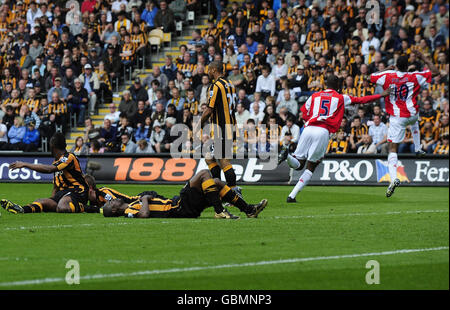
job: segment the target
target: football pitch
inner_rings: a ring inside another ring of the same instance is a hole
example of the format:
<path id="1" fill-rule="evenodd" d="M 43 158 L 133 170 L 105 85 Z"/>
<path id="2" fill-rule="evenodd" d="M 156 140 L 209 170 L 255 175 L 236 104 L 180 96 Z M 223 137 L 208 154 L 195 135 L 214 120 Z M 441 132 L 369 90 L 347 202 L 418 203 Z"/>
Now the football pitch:
<path id="1" fill-rule="evenodd" d="M 181 290 L 306 289 L 449 289 L 449 189 L 428 187 L 400 187 L 389 200 L 384 195 L 386 187 L 307 187 L 297 198 L 297 204 L 286 204 L 285 199 L 291 188 L 286 186 L 251 186 L 243 185 L 243 195 L 248 202 L 257 202 L 266 197 L 270 203 L 257 219 L 247 219 L 243 213 L 238 221 L 213 219 L 213 208 L 207 209 L 199 219 L 146 219 L 106 218 L 99 214 L 36 214 L 12 215 L 1 209 L 0 226 L 0 289 L 122 289 Z M 20 184 L 0 183 L 0 199 L 6 198 L 20 204 L 26 204 L 37 198 L 49 197 L 51 184 Z M 178 193 L 182 185 L 109 185 L 125 194 L 136 194 L 145 190 L 155 190 L 168 198 Z M 70 259 L 79 262 L 80 285 L 68 285 L 65 280 L 68 271 L 66 264 Z M 366 284 L 366 274 L 374 270 L 373 260 L 378 264 L 379 284 Z M 230 212 L 239 214 L 238 209 L 231 207 Z"/>

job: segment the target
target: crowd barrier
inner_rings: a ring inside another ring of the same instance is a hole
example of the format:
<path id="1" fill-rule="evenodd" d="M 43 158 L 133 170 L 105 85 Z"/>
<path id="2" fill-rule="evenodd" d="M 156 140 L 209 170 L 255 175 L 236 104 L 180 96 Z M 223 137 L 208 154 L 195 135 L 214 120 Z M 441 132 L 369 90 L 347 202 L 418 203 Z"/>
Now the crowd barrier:
<path id="1" fill-rule="evenodd" d="M 180 184 L 184 183 L 200 170 L 208 168 L 204 159 L 182 158 L 174 158 L 167 156 L 113 154 L 93 155 L 79 158 L 83 171 L 91 174 L 96 178 L 98 183 L 149 183 L 160 184 L 175 183 Z M 359 156 L 355 154 L 345 155 L 327 155 L 317 168 L 311 180 L 309 185 L 368 185 L 372 186 L 389 184 L 389 176 L 386 156 L 375 155 Z M 420 158 L 410 155 L 399 155 L 398 170 L 398 178 L 403 182 L 402 186 L 449 186 L 449 156 L 437 156 L 431 155 Z M 295 184 L 300 176 L 301 172 L 290 169 L 285 162 L 273 170 L 274 164 L 270 165 L 267 160 L 256 158 L 245 158 L 232 160 L 239 184 L 262 184 L 285 185 Z M 18 160 L 33 163 L 50 164 L 54 161 L 49 154 L 36 153 L 0 154 L 0 182 L 51 182 L 54 175 L 35 172 L 25 168 L 14 170 L 8 170 L 9 164 Z"/>

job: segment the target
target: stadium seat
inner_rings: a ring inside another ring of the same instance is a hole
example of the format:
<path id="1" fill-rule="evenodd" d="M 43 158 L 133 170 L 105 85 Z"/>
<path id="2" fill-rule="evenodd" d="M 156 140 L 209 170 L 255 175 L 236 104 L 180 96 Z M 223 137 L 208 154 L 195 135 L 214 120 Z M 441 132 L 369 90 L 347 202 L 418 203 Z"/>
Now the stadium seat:
<path id="1" fill-rule="evenodd" d="M 172 44 L 172 37 L 170 32 L 168 33 L 164 33 L 163 44 L 164 42 L 165 46 L 167 46 L 171 47 L 172 46 L 171 42 Z"/>
<path id="2" fill-rule="evenodd" d="M 176 21 L 176 34 L 177 36 L 181 36 L 183 28 L 183 24 L 182 21 L 178 21 L 177 23 Z"/>
<path id="3" fill-rule="evenodd" d="M 189 25 L 193 25 L 194 24 L 195 16 L 195 12 L 193 11 L 188 11 L 187 14 L 187 21 Z"/>
<path id="4" fill-rule="evenodd" d="M 159 55 L 160 46 L 161 46 L 162 39 L 158 37 L 150 37 L 149 40 L 150 45 L 153 49 L 154 45 L 156 47 L 156 51 Z"/>

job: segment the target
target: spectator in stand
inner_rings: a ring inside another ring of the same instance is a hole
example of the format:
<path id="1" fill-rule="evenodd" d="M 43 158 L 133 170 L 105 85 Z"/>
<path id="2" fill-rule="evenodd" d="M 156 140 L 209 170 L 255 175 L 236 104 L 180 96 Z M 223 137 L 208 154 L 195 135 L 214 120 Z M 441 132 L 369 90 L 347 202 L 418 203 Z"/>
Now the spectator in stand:
<path id="1" fill-rule="evenodd" d="M 65 102 L 61 100 L 60 100 L 58 92 L 54 92 L 53 91 L 51 100 L 49 103 L 49 113 L 55 115 L 55 119 L 56 125 L 61 127 L 64 134 L 66 132 L 67 128 L 68 115 L 67 114 L 67 106 Z"/>
<path id="2" fill-rule="evenodd" d="M 17 149 L 27 152 L 33 152 L 37 151 L 40 144 L 40 134 L 38 130 L 35 125 L 34 121 L 30 120 L 26 125 L 26 129 L 24 137 L 22 142 L 18 144 Z"/>
<path id="3" fill-rule="evenodd" d="M 131 139 L 131 137 L 129 134 L 125 133 L 124 132 L 121 136 L 121 147 L 120 149 L 122 153 L 132 154 L 136 152 L 137 146 Z"/>
<path id="4" fill-rule="evenodd" d="M 327 149 L 327 153 L 336 154 L 343 154 L 347 153 L 348 146 L 348 142 L 345 136 L 345 132 L 343 130 L 339 130 L 333 138 L 329 140 L 328 146 Z"/>
<path id="5" fill-rule="evenodd" d="M 425 122 L 421 129 L 420 135 L 421 139 L 422 148 L 428 153 L 433 153 L 435 145 L 437 142 L 438 136 L 436 130 L 436 129 L 431 122 L 427 121 L 428 122 Z"/>
<path id="6" fill-rule="evenodd" d="M 6 125 L 4 124 L 3 123 L 3 117 L 1 117 L 0 120 L 0 150 L 2 150 L 4 146 L 4 145 L 8 143 L 8 129 Z"/>
<path id="7" fill-rule="evenodd" d="M 137 143 L 136 153 L 139 154 L 151 154 L 155 153 L 155 152 L 147 140 L 143 139 L 144 140 L 139 140 Z"/>
<path id="8" fill-rule="evenodd" d="M 253 119 L 256 124 L 261 124 L 264 118 L 264 114 L 263 110 L 260 109 L 260 105 L 258 102 L 254 102 L 251 106 L 250 114 L 250 118 Z"/>
<path id="9" fill-rule="evenodd" d="M 144 101 L 144 102 L 148 102 L 148 94 L 145 88 L 142 86 L 141 81 L 139 77 L 138 77 L 136 78 L 135 79 L 134 84 L 128 89 L 131 95 L 132 100 L 135 102 Z"/>
<path id="10" fill-rule="evenodd" d="M 85 123 L 85 132 L 84 141 L 85 141 L 89 144 L 90 144 L 94 141 L 97 141 L 100 137 L 100 128 L 95 127 L 95 126 L 90 118 L 86 118 Z"/>
<path id="11" fill-rule="evenodd" d="M 373 118 L 373 123 L 369 128 L 368 134 L 371 138 L 372 141 L 376 148 L 376 153 L 386 154 L 388 149 L 387 146 L 388 146 L 387 139 L 387 128 L 385 124 L 381 122 L 381 120 L 380 116 L 376 115 Z"/>
<path id="12" fill-rule="evenodd" d="M 109 110 L 109 113 L 105 115 L 104 120 L 109 119 L 111 122 L 113 124 L 111 125 L 116 127 L 118 122 L 119 122 L 120 116 L 120 111 L 117 110 L 116 104 L 112 103 L 111 102 L 108 106 Z"/>
<path id="13" fill-rule="evenodd" d="M 145 123 L 145 119 L 150 116 L 151 116 L 151 111 L 146 107 L 145 102 L 141 100 L 141 101 L 138 102 L 138 109 L 135 120 L 136 124 L 136 127 L 139 128 Z"/>
<path id="14" fill-rule="evenodd" d="M 175 118 L 171 117 L 167 117 L 165 121 L 165 127 L 164 131 L 165 131 L 163 139 L 161 142 L 160 151 L 163 152 L 170 152 L 170 148 L 173 141 L 174 141 L 179 137 L 177 136 L 172 136 L 171 133 L 171 129 L 176 123 L 177 122 Z"/>
<path id="15" fill-rule="evenodd" d="M 3 150 L 19 150 L 19 147 L 25 135 L 26 129 L 24 125 L 23 119 L 19 116 L 14 117 L 14 123 L 8 131 L 8 135 L 9 143 L 8 143 L 3 146 Z"/>
<path id="16" fill-rule="evenodd" d="M 128 119 L 129 120 L 133 123 L 134 120 L 137 114 L 137 102 L 134 101 L 131 96 L 131 92 L 129 90 L 125 90 L 123 93 L 122 99 L 119 105 L 119 111 L 120 113 L 124 113 Z"/>
<path id="17" fill-rule="evenodd" d="M 96 114 L 95 113 L 95 111 L 97 99 L 97 92 L 99 91 L 100 87 L 100 83 L 98 77 L 96 73 L 92 71 L 92 66 L 89 64 L 85 64 L 84 67 L 84 73 L 79 76 L 81 83 L 88 93 L 89 97 L 89 111 L 90 115 Z"/>
<path id="18" fill-rule="evenodd" d="M 368 134 L 368 129 L 367 125 L 361 123 L 361 119 L 360 116 L 355 116 L 352 123 L 351 128 L 352 126 L 350 137 L 350 151 L 353 153 L 357 152 L 357 151 L 359 147 L 362 143 L 362 136 Z"/>
<path id="19" fill-rule="evenodd" d="M 415 153 L 414 140 L 413 142 L 412 134 L 409 127 L 406 130 L 404 140 L 399 145 L 399 153 Z"/>
<path id="20" fill-rule="evenodd" d="M 147 1 L 145 5 L 145 9 L 143 11 L 141 15 L 141 19 L 145 21 L 147 24 L 148 29 L 151 30 L 156 27 L 155 26 L 154 21 L 157 11 L 158 13 L 158 9 L 155 5 L 153 1 Z"/>
<path id="21" fill-rule="evenodd" d="M 284 93 L 284 97 L 281 101 L 280 104 L 277 105 L 276 112 L 279 113 L 280 109 L 284 107 L 286 107 L 289 111 L 291 113 L 296 116 L 298 115 L 299 109 L 297 101 L 291 98 L 291 95 L 289 91 L 285 91 Z"/>
<path id="22" fill-rule="evenodd" d="M 169 8 L 168 7 L 167 1 L 163 0 L 159 2 L 159 9 L 156 14 L 154 18 L 154 23 L 155 27 L 160 28 L 165 32 L 173 32 L 175 29 L 175 19 L 173 11 Z"/>
<path id="23" fill-rule="evenodd" d="M 250 118 L 250 113 L 245 107 L 243 103 L 238 103 L 237 105 L 235 114 L 236 124 L 242 128 L 244 124 L 246 124 L 248 119 Z"/>
<path id="24" fill-rule="evenodd" d="M 135 133 L 135 137 L 136 141 L 144 140 L 149 141 L 150 141 L 150 137 L 152 130 L 152 121 L 150 116 L 147 116 L 144 121 L 142 125 L 143 126 L 139 126 Z"/>
<path id="25" fill-rule="evenodd" d="M 280 140 L 283 146 L 283 147 L 288 148 L 290 152 L 293 152 L 296 148 L 300 135 L 300 128 L 299 126 L 295 124 L 295 118 L 291 117 L 289 117 L 286 121 L 286 125 L 282 127 L 281 133 Z"/>
<path id="26" fill-rule="evenodd" d="M 85 88 L 82 87 L 81 80 L 77 78 L 74 81 L 74 88 L 71 89 L 67 97 L 68 107 L 70 112 L 76 114 L 77 118 L 77 123 L 80 128 L 84 124 L 85 112 L 89 101 L 88 97 L 88 93 Z"/>
<path id="27" fill-rule="evenodd" d="M 159 121 L 155 120 L 153 123 L 153 128 L 150 139 L 150 143 L 153 149 L 155 149 L 156 153 L 161 153 L 161 142 L 163 141 L 165 133 L 164 129 L 161 128 L 161 125 Z"/>
<path id="28" fill-rule="evenodd" d="M 262 70 L 262 74 L 258 77 L 256 85 L 256 92 L 260 92 L 262 96 L 264 99 L 268 96 L 274 96 L 275 94 L 275 81 L 274 77 L 270 74 L 270 70 L 268 66 L 264 66 Z"/>
<path id="29" fill-rule="evenodd" d="M 151 83 L 155 80 L 159 82 L 158 86 L 162 88 L 166 88 L 168 83 L 168 78 L 166 74 L 162 73 L 161 69 L 158 65 L 153 67 L 153 72 L 148 75 L 144 80 L 142 84 L 143 84 L 144 87 L 151 87 Z"/>
<path id="30" fill-rule="evenodd" d="M 449 153 L 449 137 L 450 136 L 446 135 L 439 140 L 433 153 L 435 154 L 442 155 L 448 155 Z"/>
<path id="31" fill-rule="evenodd" d="M 75 143 L 73 147 L 71 148 L 70 152 L 78 156 L 83 155 L 87 155 L 89 154 L 89 150 L 88 146 L 84 143 L 84 141 L 83 137 L 79 136 L 78 136 L 75 141 Z"/>
<path id="32" fill-rule="evenodd" d="M 117 139 L 117 127 L 114 127 L 109 119 L 105 119 L 103 123 L 103 126 L 100 131 L 100 137 L 96 140 L 98 141 L 103 145 L 109 145 L 110 143 L 114 143 Z"/>
<path id="33" fill-rule="evenodd" d="M 375 154 L 377 153 L 377 149 L 376 145 L 372 142 L 372 139 L 370 135 L 366 134 L 362 136 L 362 143 L 358 148 L 357 153 L 360 154 Z"/>

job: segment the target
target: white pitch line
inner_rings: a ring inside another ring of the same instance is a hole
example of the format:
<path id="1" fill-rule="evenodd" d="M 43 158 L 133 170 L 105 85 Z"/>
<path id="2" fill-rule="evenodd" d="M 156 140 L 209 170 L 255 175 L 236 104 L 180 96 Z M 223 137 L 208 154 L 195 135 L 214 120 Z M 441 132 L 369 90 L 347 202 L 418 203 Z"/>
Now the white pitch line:
<path id="1" fill-rule="evenodd" d="M 280 219 L 285 219 L 308 218 L 318 218 L 341 217 L 364 216 L 368 216 L 391 215 L 409 214 L 432 213 L 448 213 L 450 210 L 412 210 L 408 211 L 400 211 L 376 212 L 355 213 L 339 214 L 334 214 L 310 215 L 288 216 L 276 216 L 273 218 Z"/>
<path id="2" fill-rule="evenodd" d="M 421 210 L 399 211 L 377 212 L 355 213 L 322 214 L 310 215 L 286 216 L 264 217 L 264 219 L 288 219 L 311 218 L 323 218 L 342 217 L 365 216 L 395 215 L 406 214 L 435 213 L 447 213 L 450 211 L 448 210 Z M 105 226 L 128 225 L 143 225 L 141 224 L 149 225 L 149 222 L 135 221 L 131 220 L 127 222 L 109 223 L 102 223 L 96 224 L 92 223 L 74 224 L 65 224 L 41 226 L 30 226 L 26 227 L 22 226 L 18 227 L 4 227 L 3 230 L 8 231 L 20 230 L 41 229 L 51 229 L 55 228 L 58 229 L 67 228 L 86 227 Z M 190 219 L 176 219 L 176 223 L 185 220 L 191 223 L 201 223 L 202 221 L 213 220 L 217 219 L 201 218 L 201 221 L 197 221 Z M 166 224 L 171 222 L 166 220 L 159 223 L 156 217 L 151 223 L 157 223 Z"/>
<path id="3" fill-rule="evenodd" d="M 438 247 L 413 249 L 405 249 L 379 252 L 352 254 L 329 256 L 308 257 L 302 258 L 296 258 L 267 261 L 250 262 L 235 264 L 229 264 L 210 266 L 203 266 L 180 268 L 153 270 L 148 270 L 126 273 L 98 274 L 88 275 L 80 277 L 80 280 L 91 280 L 111 278 L 116 278 L 144 276 L 159 274 L 164 274 L 182 272 L 187 272 L 209 270 L 223 269 L 260 266 L 281 264 L 307 262 L 313 261 L 332 260 L 351 258 L 392 255 L 401 254 L 436 251 L 449 250 L 449 246 L 442 246 Z M 43 279 L 25 280 L 21 281 L 7 282 L 0 282 L 0 287 L 22 286 L 29 285 L 36 285 L 48 283 L 53 283 L 64 282 L 65 278 L 45 278 Z"/>

